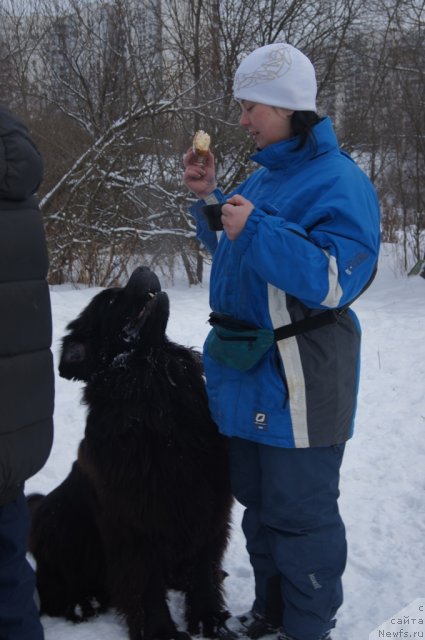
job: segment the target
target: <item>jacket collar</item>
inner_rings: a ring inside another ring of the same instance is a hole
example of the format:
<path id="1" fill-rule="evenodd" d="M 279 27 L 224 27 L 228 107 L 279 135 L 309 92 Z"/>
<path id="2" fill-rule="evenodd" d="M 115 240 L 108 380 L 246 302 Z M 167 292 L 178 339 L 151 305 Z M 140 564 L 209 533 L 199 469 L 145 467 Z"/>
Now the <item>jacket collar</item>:
<path id="1" fill-rule="evenodd" d="M 300 139 L 296 137 L 272 144 L 252 155 L 251 159 L 270 170 L 289 170 L 295 169 L 304 163 L 317 156 L 333 150 L 338 150 L 338 143 L 329 117 L 324 117 L 313 129 L 315 138 L 315 142 L 309 139 L 302 149 L 295 151 Z"/>

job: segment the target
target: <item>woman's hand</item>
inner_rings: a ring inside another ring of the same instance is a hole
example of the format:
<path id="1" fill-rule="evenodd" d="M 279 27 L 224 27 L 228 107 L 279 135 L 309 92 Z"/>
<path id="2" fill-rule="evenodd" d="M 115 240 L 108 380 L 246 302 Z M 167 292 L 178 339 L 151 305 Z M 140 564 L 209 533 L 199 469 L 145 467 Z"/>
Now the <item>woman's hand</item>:
<path id="1" fill-rule="evenodd" d="M 244 228 L 247 219 L 254 208 L 254 204 L 242 196 L 237 194 L 230 198 L 222 208 L 222 221 L 224 230 L 227 236 L 231 240 L 236 239 Z"/>
<path id="2" fill-rule="evenodd" d="M 185 169 L 183 176 L 183 183 L 200 199 L 204 198 L 213 192 L 217 185 L 215 175 L 215 164 L 213 154 L 209 151 L 207 156 L 201 163 L 198 157 L 190 147 L 184 156 L 183 161 Z"/>

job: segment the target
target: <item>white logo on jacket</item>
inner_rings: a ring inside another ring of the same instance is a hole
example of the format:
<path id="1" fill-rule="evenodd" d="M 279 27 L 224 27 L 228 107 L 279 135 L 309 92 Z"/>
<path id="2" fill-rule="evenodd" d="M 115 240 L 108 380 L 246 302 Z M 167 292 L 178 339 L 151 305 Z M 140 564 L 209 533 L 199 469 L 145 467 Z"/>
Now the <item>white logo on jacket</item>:
<path id="1" fill-rule="evenodd" d="M 266 414 L 262 412 L 256 412 L 254 418 L 254 424 L 258 429 L 262 430 L 267 428 L 267 414 Z"/>

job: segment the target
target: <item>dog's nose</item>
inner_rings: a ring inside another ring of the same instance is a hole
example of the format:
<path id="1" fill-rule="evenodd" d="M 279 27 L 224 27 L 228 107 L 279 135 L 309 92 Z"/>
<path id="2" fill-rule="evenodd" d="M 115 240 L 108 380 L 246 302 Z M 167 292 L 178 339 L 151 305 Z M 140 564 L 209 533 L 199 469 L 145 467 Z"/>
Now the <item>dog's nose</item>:
<path id="1" fill-rule="evenodd" d="M 150 292 L 155 293 L 161 291 L 161 285 L 159 280 L 155 273 L 145 266 L 140 266 L 134 270 L 126 287 L 126 292 L 141 295 L 146 294 Z"/>

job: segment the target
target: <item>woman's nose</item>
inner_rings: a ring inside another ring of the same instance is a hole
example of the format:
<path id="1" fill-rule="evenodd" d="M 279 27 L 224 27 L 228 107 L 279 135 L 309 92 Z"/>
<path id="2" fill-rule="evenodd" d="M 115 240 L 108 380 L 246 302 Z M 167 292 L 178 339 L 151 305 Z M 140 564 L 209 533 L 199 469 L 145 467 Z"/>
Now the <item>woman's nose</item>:
<path id="1" fill-rule="evenodd" d="M 239 121 L 240 126 L 244 127 L 248 127 L 250 123 L 248 115 L 246 112 L 242 112 L 240 116 Z"/>

